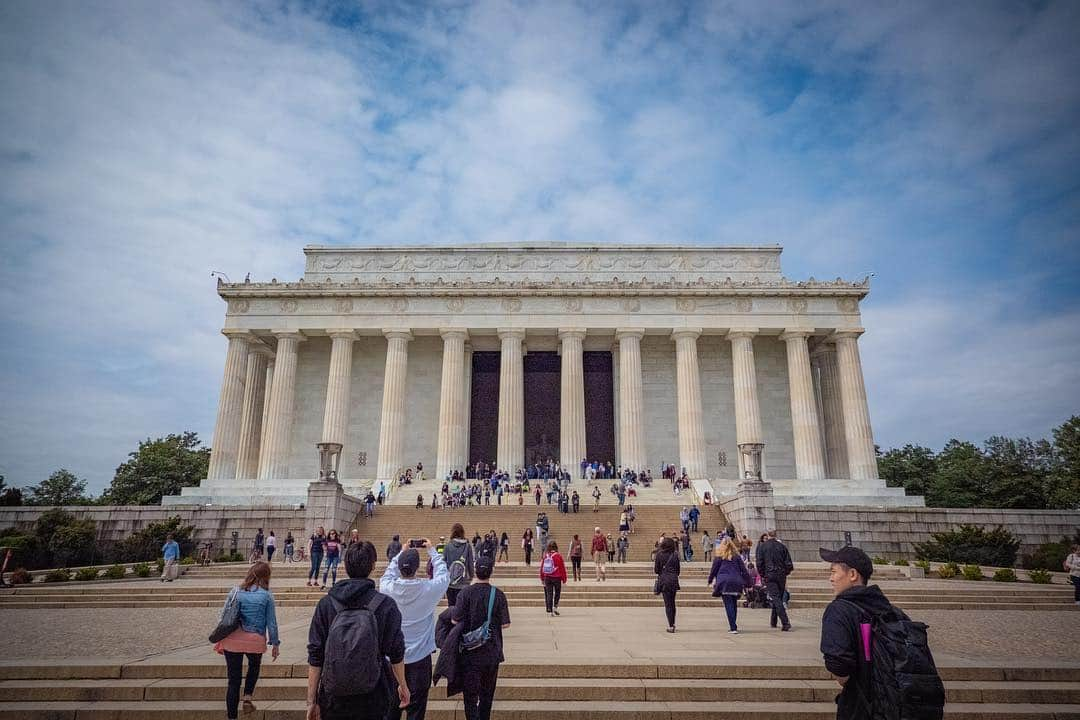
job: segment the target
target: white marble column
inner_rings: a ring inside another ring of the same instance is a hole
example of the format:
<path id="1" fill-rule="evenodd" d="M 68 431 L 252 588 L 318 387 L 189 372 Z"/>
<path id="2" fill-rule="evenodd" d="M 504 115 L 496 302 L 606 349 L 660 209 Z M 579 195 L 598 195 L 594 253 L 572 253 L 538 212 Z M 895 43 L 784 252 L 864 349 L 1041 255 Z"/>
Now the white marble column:
<path id="1" fill-rule="evenodd" d="M 236 479 L 253 479 L 257 477 L 259 456 L 267 396 L 267 369 L 270 352 L 259 340 L 252 338 L 248 353 L 239 446 L 237 457 Z"/>
<path id="2" fill-rule="evenodd" d="M 209 480 L 227 480 L 236 478 L 248 354 L 251 332 L 245 330 L 223 330 L 222 333 L 228 337 L 228 346 L 216 420 L 214 430 L 207 476 Z"/>
<path id="3" fill-rule="evenodd" d="M 619 426 L 620 460 L 622 467 L 638 471 L 645 469 L 646 463 L 644 444 L 644 427 L 645 419 L 640 344 L 645 330 L 640 328 L 621 328 L 616 330 L 616 337 L 619 343 Z"/>
<path id="4" fill-rule="evenodd" d="M 835 479 L 849 479 L 846 441 L 843 416 L 843 407 L 840 393 L 836 349 L 833 343 L 824 341 L 818 343 L 811 357 L 818 384 L 818 394 L 820 398 L 820 413 L 827 478 Z"/>
<path id="5" fill-rule="evenodd" d="M 857 339 L 864 332 L 860 329 L 836 332 L 831 338 L 836 345 L 840 387 L 850 478 L 855 480 L 878 479 L 878 474 L 875 448 Z"/>
<path id="6" fill-rule="evenodd" d="M 523 344 L 526 332 L 522 329 L 499 329 L 498 334 L 501 340 L 497 448 L 497 467 L 511 474 L 524 463 L 524 405 Z"/>
<path id="7" fill-rule="evenodd" d="M 463 394 L 464 412 L 461 445 L 461 449 L 465 464 L 468 465 L 471 461 L 470 451 L 471 447 L 471 419 L 472 397 L 473 355 L 473 347 L 467 342 L 464 348 L 464 390 Z"/>
<path id="8" fill-rule="evenodd" d="M 758 397 L 753 346 L 753 339 L 758 333 L 757 328 L 732 329 L 727 335 L 732 347 L 733 375 L 736 429 L 736 443 L 740 445 L 746 443 L 764 443 L 762 430 Z M 745 469 L 742 461 L 743 455 L 739 452 L 739 477 L 743 478 Z"/>
<path id="9" fill-rule="evenodd" d="M 560 417 L 560 464 L 569 469 L 574 478 L 580 473 L 580 462 L 586 455 L 586 437 L 583 362 L 583 342 L 586 335 L 586 328 L 560 328 L 558 332 L 561 343 L 561 394 Z"/>
<path id="10" fill-rule="evenodd" d="M 671 334 L 676 346 L 677 407 L 680 461 L 680 469 L 685 468 L 689 477 L 696 480 L 707 476 L 700 375 L 697 346 L 697 340 L 701 333 L 701 328 L 677 328 Z"/>
<path id="11" fill-rule="evenodd" d="M 289 446 L 294 413 L 296 372 L 299 343 L 306 339 L 302 333 L 295 331 L 274 331 L 277 341 L 274 376 L 269 397 L 270 404 L 260 452 L 258 480 L 282 479 L 287 477 Z"/>
<path id="12" fill-rule="evenodd" d="M 382 412 L 381 416 L 376 480 L 395 481 L 397 475 L 404 465 L 404 435 L 405 431 L 408 343 L 413 338 L 409 329 L 384 329 L 383 333 L 387 340 L 387 350 L 384 375 Z"/>
<path id="13" fill-rule="evenodd" d="M 466 402 L 465 401 L 465 343 L 468 333 L 462 329 L 442 329 L 440 334 L 444 342 L 443 351 L 438 430 L 436 468 L 436 478 L 440 481 L 454 470 L 464 471 L 465 461 L 462 443 L 464 435 Z"/>
<path id="14" fill-rule="evenodd" d="M 349 415 L 349 405 L 351 385 L 352 352 L 357 333 L 350 329 L 333 329 L 327 331 L 331 341 L 331 350 L 323 424 L 322 442 L 345 444 L 347 435 Z"/>
<path id="15" fill-rule="evenodd" d="M 788 328 L 780 337 L 786 344 L 788 367 L 790 403 L 793 433 L 796 479 L 813 481 L 825 479 L 825 466 L 812 378 L 807 338 L 812 334 L 812 330 L 806 329 Z"/>
<path id="16" fill-rule="evenodd" d="M 620 366 L 619 345 L 616 341 L 611 347 L 613 396 L 613 429 L 615 457 L 611 459 L 617 468 L 622 465 L 619 421 L 620 413 L 620 375 L 619 370 Z M 602 462 L 608 462 L 608 458 L 594 458 L 590 457 L 589 460 L 598 459 Z"/>

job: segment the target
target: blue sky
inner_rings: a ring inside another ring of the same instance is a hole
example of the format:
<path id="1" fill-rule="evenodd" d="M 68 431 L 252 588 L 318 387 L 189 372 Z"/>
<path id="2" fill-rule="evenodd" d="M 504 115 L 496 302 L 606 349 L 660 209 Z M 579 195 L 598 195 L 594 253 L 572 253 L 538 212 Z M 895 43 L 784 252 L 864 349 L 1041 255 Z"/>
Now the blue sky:
<path id="1" fill-rule="evenodd" d="M 0 4 L 0 368 L 0 472 L 15 484 L 34 484 L 63 465 L 101 489 L 141 438 L 192 429 L 210 440 L 225 349 L 219 330 L 224 313 L 209 270 L 259 279 L 299 277 L 303 244 L 434 243 L 528 240 L 782 244 L 785 275 L 797 279 L 875 274 L 862 346 L 877 440 L 885 447 L 914 442 L 939 447 L 952 436 L 979 441 L 992 434 L 1043 436 L 1080 407 L 1080 2 L 994 2 L 432 3 L 45 2 Z"/>

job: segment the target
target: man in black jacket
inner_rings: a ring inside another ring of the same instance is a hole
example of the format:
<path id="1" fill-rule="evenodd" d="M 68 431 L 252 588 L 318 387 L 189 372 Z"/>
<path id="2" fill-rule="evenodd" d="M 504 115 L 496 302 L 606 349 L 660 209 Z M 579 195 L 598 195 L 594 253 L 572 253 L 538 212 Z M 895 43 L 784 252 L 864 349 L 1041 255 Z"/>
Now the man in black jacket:
<path id="1" fill-rule="evenodd" d="M 779 619 L 782 631 L 791 631 L 791 625 L 784 604 L 784 596 L 786 589 L 786 578 L 794 570 L 788 549 L 776 538 L 776 530 L 769 530 L 767 541 L 761 544 L 757 557 L 758 561 L 758 569 L 763 578 L 766 595 L 771 608 L 770 626 L 775 628 Z"/>
<path id="2" fill-rule="evenodd" d="M 834 552 L 820 548 L 819 553 L 822 559 L 831 563 L 830 580 L 835 596 L 823 613 L 820 648 L 826 668 L 843 688 L 836 699 L 838 720 L 854 720 L 868 716 L 867 705 L 872 703 L 871 670 L 870 663 L 864 652 L 861 624 L 870 618 L 889 609 L 891 605 L 878 586 L 866 586 L 873 571 L 872 560 L 860 549 L 848 546 Z"/>
<path id="3" fill-rule="evenodd" d="M 386 596 L 374 611 L 380 642 L 379 655 L 389 659 L 390 668 L 384 667 L 380 684 L 372 691 L 361 695 L 333 696 L 321 690 L 320 681 L 330 628 L 338 612 L 338 604 L 349 609 L 367 605 L 378 592 L 375 583 L 368 578 L 377 561 L 377 551 L 370 542 L 362 541 L 349 545 L 345 552 L 344 563 L 349 579 L 338 583 L 318 603 L 309 628 L 308 659 L 307 720 L 383 720 L 392 703 L 391 694 L 390 671 L 397 681 L 398 699 L 402 708 L 409 704 L 410 696 L 404 669 L 405 642 L 401 627 L 401 614 L 394 601 Z"/>

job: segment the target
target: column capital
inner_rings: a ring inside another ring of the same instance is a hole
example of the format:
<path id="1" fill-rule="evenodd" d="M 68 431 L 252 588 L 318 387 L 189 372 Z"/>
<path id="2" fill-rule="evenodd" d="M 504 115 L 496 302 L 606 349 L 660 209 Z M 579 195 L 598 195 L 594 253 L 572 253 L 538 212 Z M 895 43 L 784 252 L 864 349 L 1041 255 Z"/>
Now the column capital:
<path id="1" fill-rule="evenodd" d="M 387 340 L 394 339 L 403 339 L 410 342 L 413 338 L 410 328 L 385 328 L 381 330 Z"/>
<path id="2" fill-rule="evenodd" d="M 298 330 L 278 329 L 274 330 L 270 330 L 271 334 L 279 340 L 288 339 L 292 339 L 301 342 L 307 339 L 304 333 Z"/>
<path id="3" fill-rule="evenodd" d="M 249 342 L 258 340 L 253 332 L 247 329 L 223 328 L 220 332 L 229 339 L 241 339 L 248 340 Z"/>
<path id="4" fill-rule="evenodd" d="M 671 339 L 676 340 L 683 338 L 695 339 L 699 338 L 702 332 L 702 328 L 691 328 L 674 328 L 671 334 Z"/>
<path id="5" fill-rule="evenodd" d="M 645 328 L 616 328 L 616 339 L 621 341 L 624 338 L 635 338 L 639 340 L 645 335 Z"/>
<path id="6" fill-rule="evenodd" d="M 747 327 L 743 328 L 734 328 L 730 329 L 726 336 L 730 340 L 745 338 L 752 339 L 759 334 L 759 329 L 755 327 Z"/>
<path id="7" fill-rule="evenodd" d="M 258 341 L 249 341 L 249 352 L 257 355 L 261 355 L 267 358 L 268 362 L 273 362 L 275 355 L 274 351 L 263 342 L 260 340 Z"/>
<path id="8" fill-rule="evenodd" d="M 469 336 L 468 334 L 468 330 L 464 328 L 440 328 L 439 333 L 444 340 L 457 338 L 461 338 L 463 340 L 467 340 Z"/>
<path id="9" fill-rule="evenodd" d="M 587 332 L 587 328 L 558 328 L 558 336 L 560 340 L 570 338 L 585 339 Z"/>
<path id="10" fill-rule="evenodd" d="M 501 340 L 516 339 L 524 341 L 526 334 L 526 330 L 522 328 L 498 328 L 497 331 L 498 336 Z"/>
<path id="11" fill-rule="evenodd" d="M 356 341 L 358 337 L 355 329 L 339 328 L 332 329 L 327 329 L 326 332 L 329 337 L 333 339 L 339 339 L 337 338 L 352 340 Z"/>
<path id="12" fill-rule="evenodd" d="M 804 328 L 793 327 L 789 328 L 785 328 L 783 332 L 779 335 L 779 339 L 786 342 L 790 340 L 796 340 L 800 339 L 805 340 L 814 334 L 814 330 L 811 328 Z"/>
<path id="13" fill-rule="evenodd" d="M 831 342 L 848 339 L 857 340 L 865 331 L 865 329 L 861 327 L 857 327 L 853 328 L 839 329 L 833 331 L 826 339 Z"/>

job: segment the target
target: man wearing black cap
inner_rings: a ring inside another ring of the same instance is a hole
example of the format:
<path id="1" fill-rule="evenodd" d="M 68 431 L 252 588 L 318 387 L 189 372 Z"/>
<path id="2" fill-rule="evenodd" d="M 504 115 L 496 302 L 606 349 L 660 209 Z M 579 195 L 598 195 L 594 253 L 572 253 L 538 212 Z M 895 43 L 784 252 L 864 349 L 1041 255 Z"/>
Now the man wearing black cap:
<path id="1" fill-rule="evenodd" d="M 905 709 L 904 717 L 941 717 L 944 692 L 925 641 L 925 626 L 920 623 L 912 623 L 903 612 L 893 606 L 877 586 L 867 584 L 873 572 L 872 560 L 860 549 L 849 545 L 835 551 L 820 548 L 820 557 L 831 564 L 830 581 L 835 597 L 823 612 L 820 648 L 826 668 L 843 688 L 836 699 L 838 720 L 852 720 L 871 717 L 872 708 L 883 704 Z M 913 670 L 920 664 L 925 674 L 911 677 L 917 707 L 901 702 L 913 698 L 885 697 L 874 687 L 871 660 L 877 652 L 888 647 L 891 637 L 876 637 L 878 630 L 873 619 L 888 615 L 890 633 L 912 628 L 907 637 L 917 642 L 907 644 L 908 670 Z M 925 661 L 919 664 L 917 651 L 924 652 Z"/>
<path id="2" fill-rule="evenodd" d="M 432 547 L 429 539 L 419 541 L 419 549 L 412 547 L 403 550 L 391 559 L 380 581 L 379 590 L 394 600 L 401 612 L 401 627 L 405 642 L 404 667 L 406 681 L 410 694 L 410 702 L 405 709 L 408 720 L 424 720 L 432 675 L 432 655 L 435 650 L 435 609 L 449 585 L 449 573 L 443 557 Z M 433 569 L 433 579 L 416 578 L 421 562 L 420 552 L 425 553 Z M 400 720 L 401 708 L 390 707 L 386 719 Z"/>
<path id="3" fill-rule="evenodd" d="M 475 570 L 476 582 L 461 590 L 453 607 L 451 616 L 454 624 L 464 624 L 466 633 L 479 628 L 488 620 L 490 606 L 490 639 L 478 648 L 470 651 L 463 651 L 461 665 L 465 715 L 468 720 L 489 720 L 495 693 L 499 666 L 504 660 L 502 631 L 511 624 L 507 600 L 504 592 L 489 583 L 495 564 L 495 558 L 482 554 L 476 561 Z"/>

